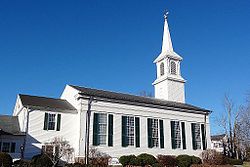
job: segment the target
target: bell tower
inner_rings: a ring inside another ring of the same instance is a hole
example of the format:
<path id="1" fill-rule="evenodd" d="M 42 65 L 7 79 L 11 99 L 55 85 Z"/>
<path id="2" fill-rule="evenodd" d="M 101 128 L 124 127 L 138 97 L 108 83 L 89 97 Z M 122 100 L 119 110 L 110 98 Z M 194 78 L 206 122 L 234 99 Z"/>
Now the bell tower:
<path id="1" fill-rule="evenodd" d="M 164 28 L 162 46 L 162 50 L 160 54 L 154 61 L 155 65 L 156 63 L 157 76 L 156 80 L 152 83 L 154 85 L 155 91 L 155 98 L 161 99 L 169 101 L 172 101 L 185 103 L 185 90 L 184 85 L 186 81 L 183 79 L 181 75 L 180 64 L 183 58 L 176 53 L 175 53 L 173 48 L 169 29 L 168 24 L 168 12 L 165 12 L 164 17 Z"/>

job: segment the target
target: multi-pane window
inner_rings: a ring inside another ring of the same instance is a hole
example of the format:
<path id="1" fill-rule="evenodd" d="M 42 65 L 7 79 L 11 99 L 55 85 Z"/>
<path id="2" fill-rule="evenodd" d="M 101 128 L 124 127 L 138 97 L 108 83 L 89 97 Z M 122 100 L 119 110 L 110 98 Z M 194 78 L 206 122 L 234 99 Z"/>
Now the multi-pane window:
<path id="1" fill-rule="evenodd" d="M 127 133 L 126 131 L 128 141 L 128 145 L 130 146 L 134 146 L 134 139 L 135 133 L 134 135 L 135 124 L 134 117 L 128 117 L 130 116 L 126 117 L 127 121 L 126 119 L 126 129 Z"/>
<path id="2" fill-rule="evenodd" d="M 53 114 L 48 114 L 48 130 L 54 130 L 55 128 L 55 116 L 57 115 Z"/>
<path id="3" fill-rule="evenodd" d="M 60 131 L 61 121 L 61 114 L 47 113 L 45 113 L 44 122 L 44 128 L 42 129 L 47 130 L 55 130 Z"/>
<path id="4" fill-rule="evenodd" d="M 194 150 L 199 149 L 201 149 L 201 139 L 200 134 L 201 136 L 200 124 L 198 123 L 192 123 L 191 126 L 192 136 L 192 140 L 193 148 Z"/>
<path id="5" fill-rule="evenodd" d="M 159 133 L 158 123 L 158 119 L 152 119 L 152 142 L 153 146 L 152 144 L 153 147 L 158 147 L 159 143 L 159 138 L 158 131 Z"/>
<path id="6" fill-rule="evenodd" d="M 174 75 L 178 74 L 177 73 L 177 70 L 176 63 L 173 61 L 171 61 L 170 64 L 170 73 Z"/>
<path id="7" fill-rule="evenodd" d="M 14 142 L 0 142 L 0 152 L 13 153 L 15 152 L 16 148 L 16 143 Z"/>
<path id="8" fill-rule="evenodd" d="M 127 116 L 122 116 L 122 146 L 126 147 L 127 146 L 133 146 L 140 147 L 140 134 L 139 136 L 140 130 L 139 122 L 139 117 Z"/>
<path id="9" fill-rule="evenodd" d="M 160 143 L 160 148 L 164 148 L 164 141 L 163 124 L 163 120 L 155 119 L 148 118 L 147 120 L 148 128 L 148 147 L 151 148 L 155 147 L 159 147 L 159 141 Z"/>
<path id="10" fill-rule="evenodd" d="M 164 75 L 164 64 L 163 61 L 160 65 L 160 76 Z"/>
<path id="11" fill-rule="evenodd" d="M 98 131 L 97 135 L 99 139 L 99 143 L 100 145 L 104 145 L 106 144 L 106 140 L 107 126 L 107 114 L 100 113 L 99 115 L 99 119 L 97 124 L 98 128 L 97 126 Z"/>
<path id="12" fill-rule="evenodd" d="M 93 145 L 105 145 L 108 143 L 108 146 L 113 146 L 113 116 L 112 114 L 100 113 L 94 113 L 93 131 Z M 108 132 L 108 137 L 107 135 Z M 108 142 L 107 141 L 108 139 Z"/>
<path id="13" fill-rule="evenodd" d="M 9 152 L 10 150 L 10 143 L 8 142 L 3 142 L 2 147 L 2 152 Z"/>
<path id="14" fill-rule="evenodd" d="M 173 149 L 180 148 L 181 148 L 181 137 L 180 122 L 178 121 L 171 121 L 171 133 L 172 147 Z"/>

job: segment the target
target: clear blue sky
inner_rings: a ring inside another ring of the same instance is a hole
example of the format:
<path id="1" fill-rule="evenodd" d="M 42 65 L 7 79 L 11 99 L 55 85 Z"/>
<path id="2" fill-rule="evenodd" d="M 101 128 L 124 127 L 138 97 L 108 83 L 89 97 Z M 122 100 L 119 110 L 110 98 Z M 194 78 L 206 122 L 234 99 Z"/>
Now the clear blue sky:
<path id="1" fill-rule="evenodd" d="M 182 74 L 187 81 L 186 86 L 186 99 L 188 103 L 210 109 L 214 111 L 211 117 L 212 125 L 212 133 L 218 133 L 214 119 L 223 112 L 222 101 L 225 93 L 229 93 L 238 105 L 244 103 L 246 93 L 250 90 L 250 0 L 205 0 L 201 1 L 193 0 L 103 0 L 77 0 L 71 1 L 21 0 L 0 0 L 0 93 L 0 114 L 11 114 L 14 106 L 16 97 L 18 93 L 54 97 L 59 97 L 66 84 L 71 84 L 134 94 L 138 94 L 143 90 L 154 93 L 152 84 L 156 76 L 155 66 L 152 61 L 160 54 L 163 28 L 163 12 L 166 8 L 170 11 L 169 24 L 175 51 L 183 57 L 182 68 Z"/>

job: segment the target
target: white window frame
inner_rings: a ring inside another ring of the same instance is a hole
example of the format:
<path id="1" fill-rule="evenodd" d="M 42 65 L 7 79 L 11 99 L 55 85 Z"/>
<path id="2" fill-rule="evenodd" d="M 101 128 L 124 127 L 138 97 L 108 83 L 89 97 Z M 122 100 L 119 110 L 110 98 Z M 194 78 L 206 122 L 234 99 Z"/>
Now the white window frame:
<path id="1" fill-rule="evenodd" d="M 159 142 L 160 130 L 159 126 L 160 127 L 159 123 L 159 119 L 152 118 L 152 128 L 151 126 L 152 132 L 152 147 L 158 148 L 159 146 L 160 148 Z"/>
<path id="2" fill-rule="evenodd" d="M 194 126 L 199 128 L 199 134 L 196 135 L 195 133 L 195 137 L 199 137 L 199 140 L 195 139 L 196 144 L 195 142 L 197 148 L 196 149 L 196 150 L 200 150 L 203 149 L 202 142 L 201 126 L 202 123 L 196 122 L 195 122 L 191 122 L 195 124 L 196 125 Z M 198 144 L 196 143 L 199 143 L 199 147 L 198 149 Z M 191 134 L 192 136 L 192 131 Z M 199 126 L 196 126 L 197 125 Z"/>
<path id="3" fill-rule="evenodd" d="M 100 119 L 99 120 L 98 125 L 97 123 L 99 130 L 97 136 L 99 140 L 99 145 L 107 145 L 107 141 L 108 141 L 107 137 L 108 137 L 107 133 L 108 127 L 108 114 L 106 113 L 95 113 L 99 115 L 99 118 L 102 116 L 105 116 L 105 118 L 102 117 L 102 122 L 101 120 L 100 122 L 101 119 Z M 102 132 L 100 131 L 100 127 L 104 128 L 103 129 Z"/>
<path id="4" fill-rule="evenodd" d="M 174 149 L 179 149 L 183 148 L 182 136 L 181 121 L 177 120 L 170 120 L 172 121 L 176 123 L 177 123 L 178 123 L 178 126 L 176 130 L 176 124 L 175 125 L 174 127 L 175 129 L 174 129 L 177 134 L 176 136 L 178 137 L 174 140 L 176 140 L 176 148 Z M 172 140 L 171 141 L 172 143 Z"/>
<path id="5" fill-rule="evenodd" d="M 126 116 L 126 135 L 128 136 L 126 136 L 128 140 L 128 146 L 135 146 L 135 118 L 134 116 L 130 116 L 126 115 L 125 118 Z"/>

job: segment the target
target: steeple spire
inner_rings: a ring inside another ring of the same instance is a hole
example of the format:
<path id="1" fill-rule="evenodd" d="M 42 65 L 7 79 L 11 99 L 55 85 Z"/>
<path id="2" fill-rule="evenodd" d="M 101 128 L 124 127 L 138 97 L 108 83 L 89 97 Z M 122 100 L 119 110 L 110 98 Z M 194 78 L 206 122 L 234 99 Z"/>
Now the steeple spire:
<path id="1" fill-rule="evenodd" d="M 164 16 L 164 31 L 162 45 L 162 52 L 169 52 L 167 51 L 173 52 L 173 48 L 170 34 L 168 24 L 167 19 L 169 12 L 167 11 L 165 11 Z"/>

